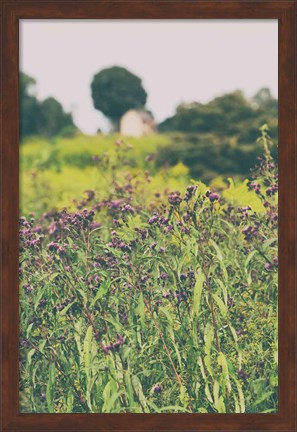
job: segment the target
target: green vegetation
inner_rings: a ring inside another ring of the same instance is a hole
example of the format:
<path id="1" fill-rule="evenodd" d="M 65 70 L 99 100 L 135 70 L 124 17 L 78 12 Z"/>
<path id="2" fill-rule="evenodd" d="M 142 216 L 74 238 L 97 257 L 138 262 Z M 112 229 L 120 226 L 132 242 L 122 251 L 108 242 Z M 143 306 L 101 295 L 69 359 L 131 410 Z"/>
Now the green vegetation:
<path id="1" fill-rule="evenodd" d="M 167 147 L 163 148 L 158 156 L 160 166 L 166 162 L 171 166 L 181 161 L 189 167 L 192 176 L 197 177 L 204 181 L 208 182 L 218 175 L 229 176 L 249 176 L 251 167 L 255 164 L 256 158 L 262 154 L 261 146 L 256 145 L 259 128 L 262 124 L 269 124 L 271 137 L 277 144 L 278 120 L 278 101 L 272 97 L 269 89 L 264 88 L 259 90 L 251 100 L 247 99 L 241 91 L 237 91 L 215 98 L 208 103 L 204 104 L 196 102 L 188 104 L 183 104 L 177 107 L 176 114 L 159 125 L 159 131 L 172 134 L 172 142 Z M 277 157 L 276 146 L 273 150 L 273 158 Z"/>
<path id="2" fill-rule="evenodd" d="M 35 80 L 24 73 L 20 72 L 19 94 L 20 98 L 20 137 L 22 140 L 26 137 L 35 135 L 39 136 L 50 137 L 58 135 L 71 135 L 75 132 L 76 128 L 73 122 L 72 115 L 64 112 L 62 105 L 54 98 L 50 97 L 40 102 L 32 93 L 32 89 L 36 84 Z"/>
<path id="3" fill-rule="evenodd" d="M 121 117 L 130 109 L 136 109 L 144 107 L 147 99 L 147 94 L 142 85 L 141 79 L 124 68 L 117 66 L 116 66 L 102 70 L 95 75 L 91 84 L 91 88 L 93 103 L 95 108 L 100 111 L 111 120 L 115 131 L 117 131 Z"/>
<path id="4" fill-rule="evenodd" d="M 265 126 L 258 145 L 264 156 L 248 180 L 216 178 L 206 187 L 178 157 L 171 168 L 160 163 L 160 153 L 171 144 L 171 136 L 165 135 L 123 141 L 115 137 L 89 137 L 61 138 L 50 141 L 37 139 L 24 142 L 21 147 L 21 210 L 20 227 L 20 412 L 72 413 L 160 412 L 214 413 L 277 412 L 278 360 L 277 291 L 277 165 L 271 154 L 272 146 Z"/>

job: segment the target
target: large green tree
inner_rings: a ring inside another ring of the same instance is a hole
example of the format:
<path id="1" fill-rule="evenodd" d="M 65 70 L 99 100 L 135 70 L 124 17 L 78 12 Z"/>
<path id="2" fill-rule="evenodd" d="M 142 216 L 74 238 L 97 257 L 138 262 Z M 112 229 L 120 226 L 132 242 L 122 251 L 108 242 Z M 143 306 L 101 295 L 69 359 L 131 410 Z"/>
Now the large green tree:
<path id="1" fill-rule="evenodd" d="M 115 130 L 118 130 L 119 121 L 123 114 L 130 109 L 136 109 L 144 107 L 147 99 L 147 94 L 142 85 L 141 79 L 124 68 L 115 65 L 114 67 L 103 69 L 94 76 L 91 85 L 91 90 L 94 107 L 105 115 L 112 123 Z"/>

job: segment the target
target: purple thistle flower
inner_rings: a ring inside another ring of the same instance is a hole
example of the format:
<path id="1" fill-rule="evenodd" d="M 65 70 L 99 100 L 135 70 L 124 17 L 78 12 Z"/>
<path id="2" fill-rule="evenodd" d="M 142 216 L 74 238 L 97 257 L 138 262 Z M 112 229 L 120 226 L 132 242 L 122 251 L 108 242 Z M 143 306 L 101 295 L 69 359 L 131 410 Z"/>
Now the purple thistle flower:
<path id="1" fill-rule="evenodd" d="M 162 386 L 159 384 L 158 384 L 153 387 L 153 391 L 156 395 L 157 394 L 161 393 L 162 389 Z"/>
<path id="2" fill-rule="evenodd" d="M 33 287 L 30 285 L 23 285 L 23 287 L 26 293 L 28 294 L 32 292 L 33 291 Z"/>
<path id="3" fill-rule="evenodd" d="M 238 376 L 239 378 L 244 380 L 245 381 L 249 376 L 250 375 L 242 370 L 239 370 L 238 372 Z"/>
<path id="4" fill-rule="evenodd" d="M 53 241 L 54 242 L 49 243 L 47 246 L 50 251 L 54 251 L 57 250 L 55 251 L 59 250 L 59 245 L 58 243 Z"/>
<path id="5" fill-rule="evenodd" d="M 271 196 L 272 194 L 272 188 L 270 187 L 268 187 L 265 192 L 267 196 Z"/>
<path id="6" fill-rule="evenodd" d="M 210 191 L 206 192 L 206 196 L 208 197 L 211 202 L 213 202 L 217 200 L 219 200 L 220 197 L 219 194 L 218 194 L 214 192 L 208 192 Z"/>
<path id="7" fill-rule="evenodd" d="M 149 224 L 151 225 L 158 221 L 158 217 L 156 214 L 152 216 L 148 221 Z"/>
<path id="8" fill-rule="evenodd" d="M 168 201 L 171 205 L 176 206 L 174 205 L 179 205 L 182 200 L 180 196 L 180 193 L 178 192 L 174 192 L 170 194 L 168 198 Z"/>
<path id="9" fill-rule="evenodd" d="M 274 265 L 268 262 L 266 264 L 265 262 L 264 268 L 268 271 L 272 271 L 274 266 L 272 266 Z"/>
<path id="10" fill-rule="evenodd" d="M 123 206 L 122 211 L 125 213 L 134 213 L 135 211 L 135 210 L 131 205 L 127 204 Z"/>

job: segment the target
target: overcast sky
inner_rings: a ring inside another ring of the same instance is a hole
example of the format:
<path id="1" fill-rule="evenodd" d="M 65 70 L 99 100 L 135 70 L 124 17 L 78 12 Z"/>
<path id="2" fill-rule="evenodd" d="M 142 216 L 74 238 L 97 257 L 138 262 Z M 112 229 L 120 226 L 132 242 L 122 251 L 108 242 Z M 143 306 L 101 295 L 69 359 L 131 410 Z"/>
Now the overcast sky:
<path id="1" fill-rule="evenodd" d="M 107 130 L 109 124 L 103 116 L 93 108 L 90 89 L 90 84 L 95 73 L 104 68 L 116 65 L 125 67 L 140 77 L 148 94 L 147 107 L 151 109 L 157 121 L 161 121 L 174 113 L 176 107 L 179 103 L 193 101 L 206 102 L 214 97 L 241 88 L 250 98 L 260 87 L 269 87 L 277 98 L 278 78 L 278 37 L 277 20 L 98 20 L 21 20 L 20 29 L 20 69 L 36 79 L 37 83 L 36 91 L 39 98 L 53 96 L 60 101 L 67 111 L 72 111 L 76 125 L 86 133 L 95 133 L 98 128 Z"/>

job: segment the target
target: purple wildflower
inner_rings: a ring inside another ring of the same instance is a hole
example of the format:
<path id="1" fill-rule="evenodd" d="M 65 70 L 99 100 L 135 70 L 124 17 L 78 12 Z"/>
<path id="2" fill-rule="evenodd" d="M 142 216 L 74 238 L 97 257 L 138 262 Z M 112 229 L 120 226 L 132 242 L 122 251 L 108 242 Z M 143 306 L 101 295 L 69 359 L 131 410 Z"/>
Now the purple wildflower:
<path id="1" fill-rule="evenodd" d="M 213 202 L 217 200 L 219 200 L 220 197 L 219 194 L 215 193 L 216 192 L 211 192 L 207 191 L 206 194 L 206 195 L 212 203 Z"/>
<path id="2" fill-rule="evenodd" d="M 158 221 L 158 217 L 155 213 L 148 221 L 149 224 L 151 225 Z"/>
<path id="3" fill-rule="evenodd" d="M 174 192 L 170 194 L 168 198 L 168 201 L 171 205 L 176 206 L 174 205 L 179 205 L 182 200 L 180 196 L 180 192 Z"/>
<path id="4" fill-rule="evenodd" d="M 158 384 L 153 387 L 153 391 L 156 395 L 157 394 L 161 393 L 162 389 L 162 386 L 159 384 Z"/>

